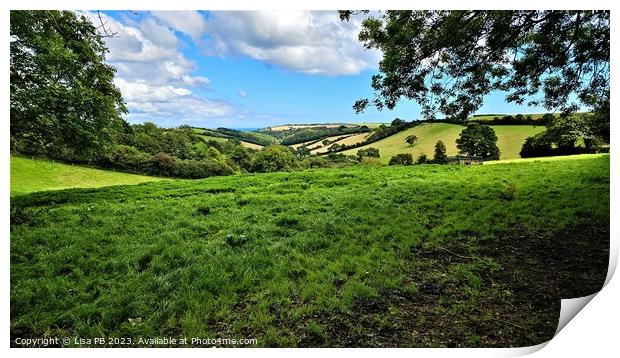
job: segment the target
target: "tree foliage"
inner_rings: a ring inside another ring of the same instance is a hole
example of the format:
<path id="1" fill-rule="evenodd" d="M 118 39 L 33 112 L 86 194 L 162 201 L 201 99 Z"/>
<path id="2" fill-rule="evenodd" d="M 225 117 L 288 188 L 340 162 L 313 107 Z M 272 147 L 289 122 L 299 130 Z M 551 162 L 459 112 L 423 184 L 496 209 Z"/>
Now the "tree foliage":
<path id="1" fill-rule="evenodd" d="M 413 145 L 418 139 L 418 137 L 414 135 L 408 135 L 405 140 L 409 145 Z"/>
<path id="2" fill-rule="evenodd" d="M 256 154 L 253 159 L 253 170 L 257 172 L 272 172 L 284 170 L 288 170 L 293 169 L 296 161 L 295 157 L 291 151 L 287 147 L 280 145 L 276 145 L 267 147 L 257 153 Z"/>
<path id="3" fill-rule="evenodd" d="M 497 137 L 493 129 L 489 126 L 473 123 L 468 125 L 460 134 L 456 141 L 457 147 L 461 153 L 473 156 L 480 156 L 487 160 L 498 160 L 500 153 L 499 149 L 497 146 Z"/>
<path id="4" fill-rule="evenodd" d="M 357 155 L 357 156 L 360 161 L 363 157 L 367 157 L 380 158 L 380 156 L 379 149 L 372 147 L 368 147 L 370 148 L 362 149 L 358 150 Z"/>
<path id="5" fill-rule="evenodd" d="M 390 158 L 389 165 L 410 165 L 414 164 L 414 162 L 413 157 L 411 153 L 400 153 Z"/>
<path id="6" fill-rule="evenodd" d="M 604 143 L 608 143 L 609 137 L 606 138 L 600 131 L 608 133 L 609 127 L 601 130 L 600 114 L 595 112 L 593 113 L 580 113 L 565 117 L 556 118 L 548 125 L 546 130 L 532 137 L 526 138 L 520 153 L 520 157 L 534 157 L 577 154 L 585 152 L 596 152 L 602 149 Z M 584 147 L 578 146 L 579 141 L 583 141 Z"/>
<path id="7" fill-rule="evenodd" d="M 101 35 L 88 19 L 71 11 L 10 11 L 10 123 L 12 150 L 45 153 L 52 147 L 61 148 L 83 155 L 100 150 L 114 140 L 114 134 L 126 125 L 120 115 L 127 112 L 119 90 L 113 83 L 115 68 L 104 62 L 107 49 Z"/>
<path id="8" fill-rule="evenodd" d="M 465 119 L 482 105 L 483 96 L 495 90 L 508 91 L 507 101 L 522 104 L 543 106 L 550 110 L 561 110 L 566 113 L 577 110 L 581 105 L 595 109 L 604 106 L 604 102 L 609 99 L 610 11 L 388 11 L 372 15 L 365 11 L 340 11 L 341 20 L 348 20 L 352 15 L 365 14 L 359 38 L 366 48 L 380 50 L 383 54 L 378 73 L 372 77 L 371 85 L 375 92 L 374 100 L 362 99 L 354 104 L 355 111 L 363 111 L 370 103 L 379 109 L 386 107 L 392 110 L 401 98 L 413 99 L 422 106 L 424 118 L 433 119 L 438 111 L 452 118 Z"/>
<path id="9" fill-rule="evenodd" d="M 435 144 L 433 163 L 440 164 L 446 164 L 448 161 L 445 144 L 440 140 Z"/>

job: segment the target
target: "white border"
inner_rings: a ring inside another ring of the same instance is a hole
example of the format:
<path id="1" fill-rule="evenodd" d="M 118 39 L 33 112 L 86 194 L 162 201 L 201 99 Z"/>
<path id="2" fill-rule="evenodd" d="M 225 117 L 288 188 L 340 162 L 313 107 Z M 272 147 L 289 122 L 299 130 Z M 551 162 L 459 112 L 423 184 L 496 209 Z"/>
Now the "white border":
<path id="1" fill-rule="evenodd" d="M 515 349 L 360 349 L 351 350 L 331 349 L 261 349 L 241 350 L 219 349 L 206 352 L 202 349 L 166 350 L 156 349 L 141 350 L 108 349 L 94 349 L 87 352 L 81 349 L 46 350 L 32 349 L 8 351 L 10 334 L 9 245 L 9 90 L 8 81 L 9 49 L 6 45 L 1 47 L 4 91 L 1 104 L 4 113 L 0 146 L 3 169 L 0 173 L 0 179 L 4 186 L 5 197 L 0 206 L 3 231 L 0 260 L 3 271 L 1 283 L 2 291 L 3 322 L 0 326 L 0 334 L 4 340 L 5 353 L 16 355 L 44 354 L 54 356 L 81 356 L 85 354 L 106 357 L 111 353 L 115 355 L 130 355 L 166 356 L 171 353 L 195 356 L 233 356 L 250 353 L 259 356 L 304 356 L 352 354 L 366 356 L 381 354 L 412 357 L 418 355 L 440 357 L 451 356 L 478 357 L 523 355 L 537 351 L 536 357 L 579 356 L 606 355 L 617 350 L 617 338 L 619 314 L 620 286 L 617 278 L 609 283 L 558 335 L 545 345 Z M 520 9 L 612 9 L 612 55 L 611 78 L 617 78 L 613 59 L 617 57 L 617 47 L 614 43 L 616 29 L 619 25 L 615 15 L 618 6 L 616 2 L 575 0 L 557 1 L 524 0 L 517 2 L 507 2 L 472 0 L 459 2 L 447 0 L 435 0 L 431 3 L 425 2 L 385 0 L 381 1 L 353 0 L 336 1 L 317 0 L 304 4 L 300 3 L 268 0 L 258 2 L 248 0 L 200 1 L 176 0 L 172 2 L 156 2 L 141 0 L 120 0 L 94 1 L 76 0 L 58 1 L 22 0 L 18 2 L 2 2 L 0 21 L 7 37 L 9 32 L 9 9 L 99 9 L 103 10 L 122 9 L 167 9 L 250 10 L 271 9 L 275 10 L 300 9 L 332 10 L 339 9 L 397 9 L 401 8 L 442 9 L 513 9 L 516 5 Z M 618 223 L 612 220 L 611 231 L 612 245 L 610 266 L 615 268 L 618 255 Z M 620 217 L 618 211 L 619 195 L 616 184 L 616 175 L 611 175 L 611 217 Z M 615 113 L 619 113 L 612 104 L 612 143 L 620 143 L 619 127 Z M 616 150 L 612 146 L 611 173 L 618 173 L 619 165 Z M 613 271 L 609 271 L 608 280 L 612 278 Z M 612 102 L 616 92 L 612 89 Z"/>

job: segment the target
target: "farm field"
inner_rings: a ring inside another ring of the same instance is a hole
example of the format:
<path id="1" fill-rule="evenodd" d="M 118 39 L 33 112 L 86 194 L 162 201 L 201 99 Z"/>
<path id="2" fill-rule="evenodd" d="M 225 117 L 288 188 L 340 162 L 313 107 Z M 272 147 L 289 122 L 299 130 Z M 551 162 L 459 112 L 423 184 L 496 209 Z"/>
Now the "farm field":
<path id="1" fill-rule="evenodd" d="M 344 137 L 348 137 L 353 135 L 355 134 L 342 134 L 344 135 L 339 135 L 326 137 L 319 140 L 313 140 L 295 144 L 290 145 L 290 147 L 297 149 L 303 146 L 309 146 L 309 148 L 313 148 L 319 146 L 323 147 L 322 141 L 324 140 L 328 140 L 333 143 L 336 139 Z M 316 142 L 315 144 L 310 145 L 308 144 L 313 143 L 311 142 Z M 330 142 L 330 144 L 328 146 L 332 144 Z"/>
<path id="2" fill-rule="evenodd" d="M 149 337 L 162 336 L 256 338 L 258 346 L 474 346 L 485 347 L 534 345 L 550 339 L 556 330 L 561 298 L 585 296 L 598 290 L 606 277 L 609 234 L 609 155 L 598 155 L 480 166 L 448 166 L 430 165 L 369 168 L 363 166 L 147 183 L 143 185 L 43 192 L 11 198 L 10 338 L 19 337 Z M 442 133 L 446 128 L 425 128 Z"/>
<path id="3" fill-rule="evenodd" d="M 322 127 L 329 128 L 336 128 L 341 126 L 352 127 L 358 126 L 356 124 L 344 123 L 320 123 L 316 124 L 287 124 L 270 127 L 266 129 L 273 131 L 285 131 L 293 129 L 308 128 Z"/>
<path id="4" fill-rule="evenodd" d="M 351 149 L 341 153 L 349 155 L 355 155 L 359 149 L 371 147 L 379 149 L 380 155 L 380 160 L 385 163 L 389 162 L 390 158 L 395 155 L 401 153 L 411 153 L 416 160 L 421 154 L 426 154 L 428 158 L 433 158 L 434 146 L 438 140 L 442 140 L 446 146 L 447 154 L 451 156 L 459 154 L 455 142 L 464 126 L 454 124 L 442 123 L 425 123 L 397 133 L 381 140 L 362 147 Z M 534 135 L 545 130 L 545 126 L 511 125 L 495 125 L 491 126 L 498 136 L 498 140 L 497 144 L 500 150 L 500 159 L 509 159 L 520 158 L 519 154 L 522 145 L 526 138 Z M 410 135 L 416 135 L 418 140 L 412 147 L 405 142 L 405 138 Z"/>
<path id="5" fill-rule="evenodd" d="M 332 145 L 336 143 L 342 145 L 350 145 L 362 142 L 369 136 L 373 133 L 360 133 L 356 134 L 350 135 L 345 138 L 338 141 L 334 141 L 326 146 L 322 146 L 318 148 L 311 151 L 312 154 L 321 154 L 326 153 L 328 148 Z M 340 137 L 335 137 L 334 140 L 339 138 Z"/>
<path id="6" fill-rule="evenodd" d="M 217 142 L 224 143 L 228 141 L 228 138 L 204 135 L 200 134 L 200 138 L 201 137 L 207 140 L 213 140 Z M 240 141 L 242 146 L 253 149 L 259 150 L 263 148 L 263 146 L 253 143 L 242 141 Z"/>
<path id="7" fill-rule="evenodd" d="M 91 168 L 76 165 L 72 165 L 57 163 L 47 160 L 32 159 L 23 157 L 12 156 L 10 160 L 10 196 L 20 195 L 38 191 L 55 190 L 71 188 L 93 188 L 114 185 L 127 185 L 162 180 L 162 178 L 152 177 Z"/>

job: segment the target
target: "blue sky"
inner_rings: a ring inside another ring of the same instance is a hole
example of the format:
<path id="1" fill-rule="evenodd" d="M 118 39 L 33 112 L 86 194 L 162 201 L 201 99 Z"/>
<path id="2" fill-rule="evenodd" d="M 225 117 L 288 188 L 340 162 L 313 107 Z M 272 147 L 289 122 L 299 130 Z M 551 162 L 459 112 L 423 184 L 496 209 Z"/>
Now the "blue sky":
<path id="1" fill-rule="evenodd" d="M 376 51 L 365 51 L 357 39 L 360 21 L 340 22 L 335 12 L 312 12 L 306 11 L 284 12 L 232 12 L 166 11 L 144 12 L 105 11 L 104 18 L 117 36 L 106 40 L 110 51 L 106 59 L 118 69 L 116 80 L 130 111 L 126 118 L 131 123 L 150 121 L 166 127 L 187 124 L 203 127 L 253 128 L 287 123 L 347 122 L 389 122 L 397 117 L 408 120 L 420 119 L 420 107 L 412 101 L 403 101 L 393 110 L 377 111 L 371 107 L 361 114 L 355 114 L 351 105 L 359 98 L 371 96 L 370 77 L 376 72 L 380 54 Z M 503 93 L 493 93 L 487 97 L 478 113 L 540 113 L 544 109 L 505 103 Z"/>

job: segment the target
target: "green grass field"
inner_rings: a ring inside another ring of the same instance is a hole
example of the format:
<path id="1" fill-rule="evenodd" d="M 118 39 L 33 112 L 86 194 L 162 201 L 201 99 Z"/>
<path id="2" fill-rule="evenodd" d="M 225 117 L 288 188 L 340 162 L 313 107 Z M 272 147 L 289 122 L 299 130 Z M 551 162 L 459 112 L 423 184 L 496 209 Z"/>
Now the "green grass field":
<path id="1" fill-rule="evenodd" d="M 38 191 L 55 190 L 70 188 L 94 188 L 103 186 L 136 184 L 146 182 L 163 180 L 159 178 L 91 168 L 75 165 L 70 165 L 52 162 L 48 160 L 33 159 L 21 157 L 12 156 L 10 160 L 10 196 L 20 195 Z"/>
<path id="2" fill-rule="evenodd" d="M 606 275 L 609 216 L 609 155 L 480 166 L 353 167 L 187 180 L 163 181 L 134 186 L 75 189 L 18 196 L 11 199 L 10 281 L 11 337 L 131 337 L 134 343 L 141 337 L 257 338 L 257 346 L 521 346 L 541 343 L 553 337 L 559 315 L 559 298 L 584 296 L 599 289 Z M 435 126 L 422 129 L 441 134 L 444 129 Z M 44 171 L 39 168 L 30 180 L 36 180 Z"/>
<path id="3" fill-rule="evenodd" d="M 465 127 L 460 125 L 443 123 L 433 123 L 431 124 L 422 124 L 397 133 L 381 140 L 370 144 L 366 146 L 341 152 L 348 155 L 355 155 L 359 149 L 370 147 L 379 149 L 381 161 L 385 163 L 389 162 L 390 158 L 395 155 L 401 153 L 411 153 L 416 160 L 421 154 L 426 154 L 429 159 L 433 158 L 435 144 L 438 140 L 442 140 L 446 146 L 448 155 L 452 156 L 458 154 L 455 142 L 461 132 Z M 495 131 L 498 137 L 498 146 L 500 150 L 500 159 L 509 159 L 520 158 L 519 154 L 522 145 L 526 138 L 534 135 L 545 130 L 545 126 L 511 125 L 496 125 L 492 127 Z M 418 140 L 412 147 L 405 142 L 405 138 L 410 135 L 416 135 Z"/>

